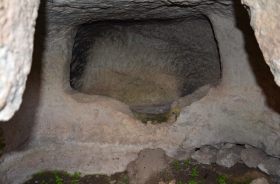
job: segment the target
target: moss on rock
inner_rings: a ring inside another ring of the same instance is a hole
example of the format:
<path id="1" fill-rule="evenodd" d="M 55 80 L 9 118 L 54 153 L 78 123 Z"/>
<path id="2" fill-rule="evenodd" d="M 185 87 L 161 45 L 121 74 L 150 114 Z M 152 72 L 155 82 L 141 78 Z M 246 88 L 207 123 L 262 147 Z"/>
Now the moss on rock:
<path id="1" fill-rule="evenodd" d="M 175 115 L 175 121 L 179 115 L 181 111 L 179 106 L 177 106 L 175 107 L 170 109 L 170 111 L 164 113 L 158 114 L 150 114 L 137 112 L 133 110 L 132 110 L 136 118 L 140 120 L 142 122 L 146 124 L 149 121 L 151 121 L 152 124 L 156 124 L 161 123 L 168 122 L 168 121 L 171 117 L 171 116 Z"/>

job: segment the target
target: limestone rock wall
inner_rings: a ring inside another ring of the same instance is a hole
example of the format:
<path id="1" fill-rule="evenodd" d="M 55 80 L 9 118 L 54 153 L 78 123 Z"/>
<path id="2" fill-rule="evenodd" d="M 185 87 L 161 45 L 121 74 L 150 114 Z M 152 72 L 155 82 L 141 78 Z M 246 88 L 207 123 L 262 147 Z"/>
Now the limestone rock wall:
<path id="1" fill-rule="evenodd" d="M 0 87 L 0 120 L 9 120 L 14 114 L 14 112 L 18 110 L 21 103 L 27 77 L 30 71 L 33 47 L 34 28 L 39 2 L 39 0 L 18 1 L 16 0 L 1 0 L 0 3 Z"/>
<path id="2" fill-rule="evenodd" d="M 264 151 L 269 155 L 280 158 L 280 145 L 279 87 L 273 82 L 273 76 L 265 62 L 249 23 L 249 18 L 247 12 L 241 4 L 236 1 L 153 1 L 94 1 L 69 1 L 53 0 L 46 3 L 43 17 L 38 23 L 38 27 L 35 37 L 35 55 L 22 106 L 13 118 L 7 122 L 2 122 L 0 126 L 4 131 L 5 140 L 7 144 L 0 167 L 0 183 L 20 183 L 36 172 L 43 170 L 64 170 L 72 172 L 79 171 L 84 174 L 97 173 L 112 173 L 125 170 L 129 163 L 137 158 L 137 154 L 143 149 L 163 148 L 168 155 L 179 159 L 188 158 L 195 149 L 205 145 L 214 145 L 221 142 L 226 142 L 250 145 Z M 170 18 L 190 15 L 198 12 L 206 15 L 212 24 L 219 48 L 222 67 L 222 81 L 220 85 L 211 89 L 205 97 L 183 108 L 179 117 L 175 123 L 168 123 L 157 125 L 146 125 L 135 119 L 127 105 L 111 98 L 99 96 L 82 94 L 72 89 L 69 82 L 71 56 L 77 25 L 82 22 L 104 19 L 117 18 L 121 20 L 129 18 L 159 18 L 166 15 Z"/>
<path id="3" fill-rule="evenodd" d="M 251 20 L 251 24 L 255 32 L 255 34 L 265 59 L 271 70 L 275 78 L 275 82 L 280 86 L 280 36 L 279 32 L 280 26 L 279 16 L 280 8 L 280 0 L 274 0 L 272 1 L 268 0 L 262 1 L 264 0 L 242 0 L 243 3 L 248 6 L 250 10 Z"/>

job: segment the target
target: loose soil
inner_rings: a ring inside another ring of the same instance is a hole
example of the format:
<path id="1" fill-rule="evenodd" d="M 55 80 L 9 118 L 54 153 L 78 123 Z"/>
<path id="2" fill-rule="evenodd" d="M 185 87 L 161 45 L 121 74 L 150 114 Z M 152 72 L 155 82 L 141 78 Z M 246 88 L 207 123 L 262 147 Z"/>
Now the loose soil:
<path id="1" fill-rule="evenodd" d="M 71 175 L 66 172 L 57 172 L 49 171 L 47 172 L 40 172 L 33 175 L 32 179 L 31 179 L 23 184 L 129 184 L 129 180 L 126 172 L 118 173 L 115 174 L 110 176 L 104 175 L 86 175 L 82 177 L 80 177 L 80 173 L 77 173 L 77 172 L 73 175 Z"/>
<path id="2" fill-rule="evenodd" d="M 216 165 L 217 164 L 207 165 L 199 164 L 193 160 L 189 160 L 181 161 L 175 160 L 169 165 L 171 166 L 167 169 L 150 178 L 145 184 L 248 184 L 254 179 L 264 177 L 270 184 L 274 184 L 267 175 L 256 169 L 249 168 L 243 164 L 237 164 L 230 168 L 226 168 Z M 76 172 L 73 176 L 65 172 L 55 172 L 42 172 L 34 174 L 32 178 L 23 184 L 129 184 L 129 181 L 127 172 L 117 173 L 113 175 L 109 176 L 103 175 L 86 175 L 81 178 L 80 173 Z"/>

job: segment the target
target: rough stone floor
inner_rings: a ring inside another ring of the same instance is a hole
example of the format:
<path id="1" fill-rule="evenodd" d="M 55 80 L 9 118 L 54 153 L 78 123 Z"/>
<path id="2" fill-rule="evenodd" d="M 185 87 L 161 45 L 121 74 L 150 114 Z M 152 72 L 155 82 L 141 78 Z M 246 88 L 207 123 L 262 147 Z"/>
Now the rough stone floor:
<path id="1" fill-rule="evenodd" d="M 179 161 L 170 157 L 166 156 L 164 151 L 160 149 L 151 150 L 151 148 L 140 152 L 137 160 L 128 165 L 127 171 L 109 176 L 100 174 L 82 176 L 82 173 L 76 172 L 72 174 L 60 171 L 44 172 L 36 173 L 31 180 L 24 183 L 27 184 L 31 184 L 35 183 L 44 184 L 108 184 L 216 184 L 247 184 L 251 183 L 270 184 L 274 183 L 268 176 L 257 169 L 249 168 L 243 164 L 239 163 L 230 168 L 221 167 L 215 164 L 207 165 L 200 164 L 192 159 L 184 160 Z"/>

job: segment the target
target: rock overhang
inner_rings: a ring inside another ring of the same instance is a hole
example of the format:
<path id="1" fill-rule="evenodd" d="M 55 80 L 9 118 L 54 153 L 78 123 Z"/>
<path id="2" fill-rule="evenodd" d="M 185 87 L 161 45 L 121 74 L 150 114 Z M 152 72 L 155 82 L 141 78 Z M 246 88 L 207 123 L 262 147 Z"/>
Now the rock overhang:
<path id="1" fill-rule="evenodd" d="M 113 1 L 109 0 L 92 2 L 83 0 L 78 2 L 66 1 L 57 1 L 52 1 L 44 2 L 44 11 L 47 22 L 62 25 L 75 26 L 102 20 L 136 20 L 159 19 L 168 19 L 184 17 L 188 17 L 194 15 L 200 15 L 204 13 L 211 13 L 227 15 L 229 11 L 233 11 L 233 2 L 229 0 L 222 0 L 218 1 L 214 0 L 208 1 L 200 0 L 190 1 L 192 0 L 174 1 Z"/>

